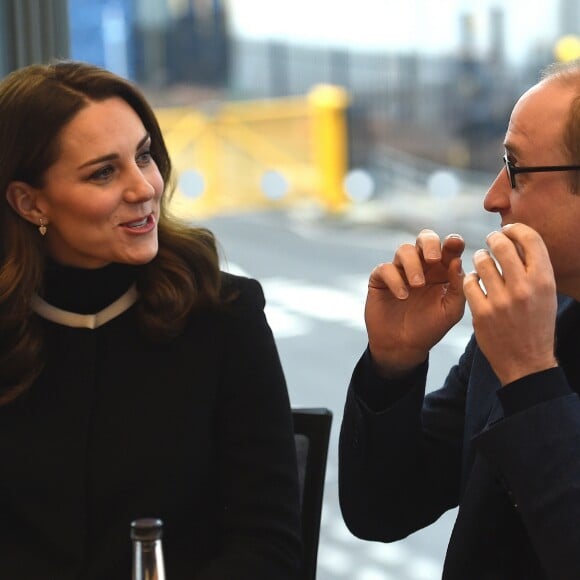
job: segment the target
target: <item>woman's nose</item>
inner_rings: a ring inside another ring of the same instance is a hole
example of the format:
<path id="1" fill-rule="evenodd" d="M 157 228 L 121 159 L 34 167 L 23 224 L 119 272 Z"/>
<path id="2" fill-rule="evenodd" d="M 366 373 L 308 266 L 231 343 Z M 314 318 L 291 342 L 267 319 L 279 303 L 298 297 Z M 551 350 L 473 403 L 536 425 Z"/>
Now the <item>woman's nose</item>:
<path id="1" fill-rule="evenodd" d="M 126 185 L 124 194 L 127 201 L 134 203 L 148 200 L 155 196 L 155 188 L 151 182 L 147 178 L 146 174 L 137 166 L 131 173 L 131 175 Z"/>

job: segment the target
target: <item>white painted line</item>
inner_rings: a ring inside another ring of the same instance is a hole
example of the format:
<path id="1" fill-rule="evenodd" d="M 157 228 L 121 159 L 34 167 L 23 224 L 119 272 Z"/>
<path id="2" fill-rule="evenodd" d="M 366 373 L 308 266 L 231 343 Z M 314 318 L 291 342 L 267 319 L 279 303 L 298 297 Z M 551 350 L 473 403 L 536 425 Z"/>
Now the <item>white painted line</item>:
<path id="1" fill-rule="evenodd" d="M 371 559 L 386 565 L 395 566 L 401 565 L 408 561 L 412 556 L 408 548 L 400 543 L 390 543 L 370 542 L 366 550 L 366 552 Z"/>
<path id="2" fill-rule="evenodd" d="M 354 563 L 353 558 L 343 550 L 339 548 L 335 548 L 330 546 L 321 544 L 319 547 L 318 558 L 318 566 L 336 575 L 341 574 L 345 578 L 352 578 L 352 571 Z"/>
<path id="3" fill-rule="evenodd" d="M 371 567 L 365 567 L 360 570 L 356 573 L 354 580 L 400 580 L 400 576 L 396 576 L 382 569 Z"/>
<path id="4" fill-rule="evenodd" d="M 433 559 L 419 556 L 413 556 L 408 562 L 405 569 L 412 580 L 433 580 L 441 577 L 442 571 L 442 564 L 437 562 Z"/>

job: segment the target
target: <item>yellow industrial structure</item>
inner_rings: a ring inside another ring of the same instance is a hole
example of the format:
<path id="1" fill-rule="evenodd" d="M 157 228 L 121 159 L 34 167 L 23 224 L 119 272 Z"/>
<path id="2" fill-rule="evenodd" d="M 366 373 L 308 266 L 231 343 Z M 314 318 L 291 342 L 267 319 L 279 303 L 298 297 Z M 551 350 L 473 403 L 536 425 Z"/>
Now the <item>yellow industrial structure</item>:
<path id="1" fill-rule="evenodd" d="M 348 165 L 348 142 L 346 112 L 350 99 L 343 88 L 332 85 L 317 85 L 306 97 L 223 103 L 212 115 L 193 108 L 157 108 L 156 113 L 168 146 L 177 180 L 177 185 L 172 203 L 172 211 L 186 219 L 204 217 L 232 211 L 280 208 L 305 201 L 316 202 L 327 212 L 340 212 L 350 202 L 343 188 Z"/>

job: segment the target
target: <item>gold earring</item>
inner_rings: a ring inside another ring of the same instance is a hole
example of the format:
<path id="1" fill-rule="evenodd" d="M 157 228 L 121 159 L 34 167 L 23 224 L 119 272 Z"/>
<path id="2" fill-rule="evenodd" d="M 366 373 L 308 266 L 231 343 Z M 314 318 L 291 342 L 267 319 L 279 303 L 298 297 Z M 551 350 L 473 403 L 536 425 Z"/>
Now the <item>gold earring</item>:
<path id="1" fill-rule="evenodd" d="M 43 236 L 45 236 L 47 229 L 46 225 L 44 224 L 44 220 L 43 218 L 39 218 L 39 225 L 38 229 L 40 234 Z"/>

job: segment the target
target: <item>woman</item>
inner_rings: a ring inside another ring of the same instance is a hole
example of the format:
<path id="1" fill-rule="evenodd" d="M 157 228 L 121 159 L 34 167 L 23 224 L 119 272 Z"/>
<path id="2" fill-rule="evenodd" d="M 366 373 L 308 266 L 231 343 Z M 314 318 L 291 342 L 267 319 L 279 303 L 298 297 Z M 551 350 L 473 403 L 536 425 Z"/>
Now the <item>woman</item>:
<path id="1" fill-rule="evenodd" d="M 0 577 L 23 580 L 45 578 L 126 580 L 131 574 L 130 522 L 137 517 L 159 517 L 165 522 L 164 551 L 168 579 L 294 579 L 300 548 L 296 463 L 288 396 L 273 337 L 263 314 L 264 297 L 257 281 L 220 273 L 215 241 L 208 230 L 189 227 L 170 217 L 167 210 L 171 165 L 160 130 L 150 106 L 132 84 L 102 69 L 81 63 L 60 62 L 46 66 L 33 65 L 12 73 L 0 85 L 0 264 Z"/>

